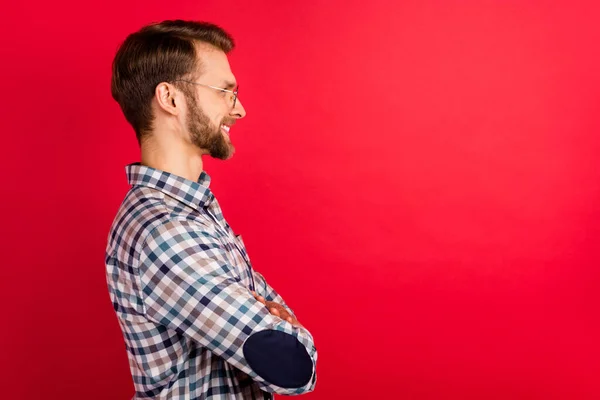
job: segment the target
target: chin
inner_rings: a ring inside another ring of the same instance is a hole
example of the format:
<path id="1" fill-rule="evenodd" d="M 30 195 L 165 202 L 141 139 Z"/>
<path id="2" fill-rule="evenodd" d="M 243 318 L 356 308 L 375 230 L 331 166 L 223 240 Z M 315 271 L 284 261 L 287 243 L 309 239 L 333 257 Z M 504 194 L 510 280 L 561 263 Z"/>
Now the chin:
<path id="1" fill-rule="evenodd" d="M 223 160 L 228 160 L 232 158 L 235 152 L 235 151 L 236 150 L 232 149 Z"/>
<path id="2" fill-rule="evenodd" d="M 222 160 L 227 160 L 233 157 L 234 153 L 235 153 L 235 149 L 234 147 L 230 145 L 229 147 L 229 151 L 226 153 L 213 153 L 212 152 L 211 157 Z"/>

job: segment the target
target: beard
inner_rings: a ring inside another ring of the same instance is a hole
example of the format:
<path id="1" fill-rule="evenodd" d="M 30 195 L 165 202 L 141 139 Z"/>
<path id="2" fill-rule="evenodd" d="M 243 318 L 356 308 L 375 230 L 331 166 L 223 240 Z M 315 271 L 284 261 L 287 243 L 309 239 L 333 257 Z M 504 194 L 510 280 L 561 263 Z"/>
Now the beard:
<path id="1" fill-rule="evenodd" d="M 224 120 L 216 127 L 211 123 L 210 119 L 199 107 L 193 94 L 187 94 L 188 111 L 187 128 L 190 133 L 191 142 L 200 149 L 207 150 L 211 157 L 223 160 L 230 159 L 236 149 L 231 142 L 221 131 L 221 124 L 229 122 Z"/>

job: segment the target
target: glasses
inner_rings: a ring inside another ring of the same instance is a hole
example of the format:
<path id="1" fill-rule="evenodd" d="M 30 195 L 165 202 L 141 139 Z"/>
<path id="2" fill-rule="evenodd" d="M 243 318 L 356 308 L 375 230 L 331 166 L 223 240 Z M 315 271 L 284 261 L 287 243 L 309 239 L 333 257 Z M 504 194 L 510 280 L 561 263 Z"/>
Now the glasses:
<path id="1" fill-rule="evenodd" d="M 239 89 L 239 85 L 234 89 L 236 90 L 230 90 L 213 86 L 205 84 L 190 81 L 186 80 L 177 80 L 174 82 L 178 82 L 178 81 L 206 87 L 225 93 L 229 93 L 228 99 L 229 101 L 232 105 L 232 109 L 234 109 L 236 105 Z"/>

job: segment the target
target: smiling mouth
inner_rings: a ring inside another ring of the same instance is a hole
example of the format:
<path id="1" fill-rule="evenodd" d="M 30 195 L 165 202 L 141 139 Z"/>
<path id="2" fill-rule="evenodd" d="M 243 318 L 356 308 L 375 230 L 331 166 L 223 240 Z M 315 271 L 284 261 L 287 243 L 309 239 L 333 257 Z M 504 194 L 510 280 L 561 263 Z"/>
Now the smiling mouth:
<path id="1" fill-rule="evenodd" d="M 230 126 L 222 124 L 220 127 L 221 131 L 224 132 L 229 138 L 229 133 L 231 128 Z"/>

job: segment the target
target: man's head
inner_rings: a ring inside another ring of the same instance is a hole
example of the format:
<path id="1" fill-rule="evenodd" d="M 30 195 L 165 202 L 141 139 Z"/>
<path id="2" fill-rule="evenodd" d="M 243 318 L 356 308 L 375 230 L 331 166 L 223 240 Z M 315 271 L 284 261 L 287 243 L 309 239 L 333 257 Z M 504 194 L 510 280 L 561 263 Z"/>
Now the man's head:
<path id="1" fill-rule="evenodd" d="M 229 127 L 246 114 L 236 94 L 237 86 L 235 78 L 231 71 L 226 54 L 233 49 L 234 43 L 231 37 L 218 26 L 207 23 L 176 20 L 149 25 L 128 36 L 114 58 L 111 88 L 113 97 L 119 104 L 127 120 L 133 127 L 140 144 L 154 135 L 170 131 L 171 139 L 177 137 L 216 158 L 226 159 L 232 155 L 234 150 L 228 135 Z"/>

